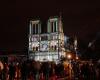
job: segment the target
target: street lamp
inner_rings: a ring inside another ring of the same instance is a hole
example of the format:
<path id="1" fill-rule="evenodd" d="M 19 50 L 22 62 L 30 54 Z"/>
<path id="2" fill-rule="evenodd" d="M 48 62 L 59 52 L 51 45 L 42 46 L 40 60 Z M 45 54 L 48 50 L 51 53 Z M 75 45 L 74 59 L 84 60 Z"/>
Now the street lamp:
<path id="1" fill-rule="evenodd" d="M 76 60 L 80 59 L 78 58 L 80 57 L 76 56 Z"/>
<path id="2" fill-rule="evenodd" d="M 68 59 L 71 59 L 72 57 L 71 53 L 70 55 L 69 53 L 67 56 Z"/>

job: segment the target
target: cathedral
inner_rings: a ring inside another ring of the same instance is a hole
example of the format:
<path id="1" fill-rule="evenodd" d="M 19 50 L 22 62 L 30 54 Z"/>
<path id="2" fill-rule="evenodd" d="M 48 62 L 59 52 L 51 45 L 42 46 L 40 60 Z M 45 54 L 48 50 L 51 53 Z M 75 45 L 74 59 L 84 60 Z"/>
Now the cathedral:
<path id="1" fill-rule="evenodd" d="M 64 38 L 63 27 L 61 17 L 51 17 L 53 18 L 49 18 L 47 21 L 46 27 L 43 26 L 41 21 L 39 20 L 30 20 L 29 27 L 29 45 L 28 49 L 29 47 L 28 51 L 29 59 L 42 62 L 48 61 L 52 61 L 56 62 L 60 60 L 62 58 L 60 57 L 65 57 L 65 53 L 64 42 Z M 45 28 L 46 32 L 47 33 L 42 33 L 42 29 Z"/>

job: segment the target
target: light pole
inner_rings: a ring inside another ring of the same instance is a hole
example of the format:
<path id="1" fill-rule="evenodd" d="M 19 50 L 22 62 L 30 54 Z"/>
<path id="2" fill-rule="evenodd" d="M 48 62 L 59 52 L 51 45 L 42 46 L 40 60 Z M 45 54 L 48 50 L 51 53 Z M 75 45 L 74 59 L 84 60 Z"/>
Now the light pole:
<path id="1" fill-rule="evenodd" d="M 69 79 L 73 78 L 72 77 L 72 63 L 71 65 L 72 54 L 68 54 L 67 57 L 69 61 L 69 65 L 68 66 L 69 70 L 68 71 L 69 75 Z"/>

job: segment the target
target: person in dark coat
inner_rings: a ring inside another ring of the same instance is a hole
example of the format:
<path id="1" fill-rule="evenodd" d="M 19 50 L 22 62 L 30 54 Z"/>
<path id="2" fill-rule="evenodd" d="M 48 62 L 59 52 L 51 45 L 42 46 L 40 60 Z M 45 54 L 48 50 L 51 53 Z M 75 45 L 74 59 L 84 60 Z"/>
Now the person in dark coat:
<path id="1" fill-rule="evenodd" d="M 87 62 L 85 65 L 84 63 L 82 67 L 81 68 L 81 72 L 83 79 L 84 80 L 90 80 L 90 71 L 89 64 Z"/>
<path id="2" fill-rule="evenodd" d="M 21 68 L 21 74 L 22 80 L 27 80 L 26 77 L 27 75 L 26 71 L 27 69 L 25 68 L 27 68 L 25 63 L 26 62 L 22 63 Z"/>
<path id="3" fill-rule="evenodd" d="M 15 66 L 12 64 L 10 64 L 9 67 L 9 78 L 10 80 L 14 80 L 15 74 Z"/>

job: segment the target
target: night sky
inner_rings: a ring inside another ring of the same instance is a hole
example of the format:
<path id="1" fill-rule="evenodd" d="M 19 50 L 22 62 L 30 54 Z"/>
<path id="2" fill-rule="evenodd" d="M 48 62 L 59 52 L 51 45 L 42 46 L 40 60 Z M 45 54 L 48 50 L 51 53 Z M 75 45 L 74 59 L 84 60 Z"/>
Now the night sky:
<path id="1" fill-rule="evenodd" d="M 62 13 L 62 18 L 64 30 L 65 35 L 70 36 L 72 36 L 77 35 L 78 39 L 79 40 L 83 42 L 83 43 L 87 43 L 93 39 L 94 39 L 96 35 L 100 32 L 100 3 L 95 0 L 15 0 L 8 0 L 1 2 L 0 7 L 0 48 L 1 52 L 3 50 L 22 50 L 22 51 L 27 49 L 28 41 L 28 34 L 29 20 L 33 18 L 33 19 L 38 18 L 42 19 L 40 20 L 42 21 L 46 23 L 46 22 L 50 16 L 59 16 L 59 13 Z"/>

